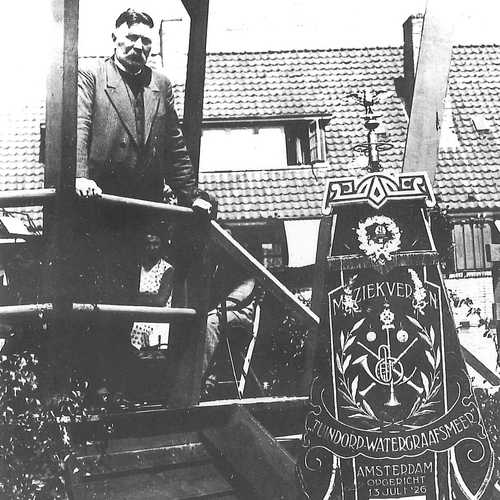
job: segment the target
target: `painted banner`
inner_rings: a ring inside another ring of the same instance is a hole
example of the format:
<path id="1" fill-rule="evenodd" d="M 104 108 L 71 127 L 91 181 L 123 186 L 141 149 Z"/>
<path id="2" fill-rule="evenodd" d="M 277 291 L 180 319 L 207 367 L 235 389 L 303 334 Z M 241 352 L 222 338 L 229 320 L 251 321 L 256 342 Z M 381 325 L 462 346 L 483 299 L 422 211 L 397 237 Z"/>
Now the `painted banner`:
<path id="1" fill-rule="evenodd" d="M 433 202 L 429 185 L 424 174 L 402 174 L 394 179 L 381 174 L 371 174 L 360 181 L 344 179 L 328 182 L 324 210 L 334 209 L 324 304 L 320 327 L 326 358 L 318 362 L 318 375 L 312 384 L 310 399 L 311 409 L 305 418 L 304 451 L 299 467 L 299 475 L 306 499 L 368 500 L 396 498 L 418 500 L 489 499 L 494 458 L 464 364 L 426 215 L 425 200 Z"/>

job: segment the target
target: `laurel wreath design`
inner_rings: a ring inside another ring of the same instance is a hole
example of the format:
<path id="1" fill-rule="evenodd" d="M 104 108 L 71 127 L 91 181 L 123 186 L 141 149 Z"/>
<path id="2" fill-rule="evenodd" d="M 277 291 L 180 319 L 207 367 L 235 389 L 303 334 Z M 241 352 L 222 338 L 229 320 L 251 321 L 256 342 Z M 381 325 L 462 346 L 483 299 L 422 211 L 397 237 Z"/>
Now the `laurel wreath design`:
<path id="1" fill-rule="evenodd" d="M 400 249 L 401 243 L 401 234 L 400 230 L 394 221 L 390 217 L 378 215 L 377 216 L 369 217 L 364 221 L 360 222 L 356 231 L 359 243 L 359 249 L 363 252 L 373 261 L 380 264 L 384 264 L 388 261 L 392 260 L 392 254 Z M 375 225 L 385 226 L 387 232 L 391 235 L 388 241 L 381 243 L 376 242 L 368 233 L 368 229 Z"/>
<path id="2" fill-rule="evenodd" d="M 378 418 L 373 410 L 367 401 L 363 399 L 358 400 L 359 393 L 358 390 L 359 377 L 357 374 L 350 383 L 346 376 L 346 372 L 351 363 L 352 355 L 348 352 L 356 340 L 355 332 L 360 328 L 365 321 L 365 318 L 362 319 L 355 323 L 351 330 L 345 336 L 343 329 L 340 334 L 340 342 L 341 352 L 336 354 L 336 361 L 340 376 L 338 379 L 339 385 L 339 391 L 344 397 L 348 404 L 341 407 L 351 412 L 350 418 L 356 419 L 360 419 L 362 424 L 373 425 L 367 430 L 372 430 L 378 428 L 382 422 Z M 373 424 L 377 424 L 374 428 Z"/>
<path id="3" fill-rule="evenodd" d="M 358 419 L 364 426 L 369 426 L 368 430 L 373 430 L 380 427 L 384 422 L 378 418 L 370 405 L 359 393 L 359 375 L 355 376 L 350 382 L 346 375 L 347 369 L 361 360 L 361 357 L 352 361 L 352 353 L 349 352 L 356 339 L 355 333 L 365 323 L 365 318 L 361 318 L 346 335 L 341 330 L 340 337 L 340 353 L 336 353 L 336 363 L 340 375 L 337 380 L 339 384 L 338 390 L 343 396 L 347 404 L 340 406 L 351 413 L 349 417 L 353 419 Z M 439 403 L 439 390 L 442 384 L 439 368 L 441 364 L 441 353 L 437 345 L 435 331 L 431 326 L 428 331 L 414 318 L 407 316 L 405 317 L 417 328 L 417 333 L 426 345 L 425 354 L 427 360 L 431 367 L 429 376 L 420 371 L 422 393 L 417 398 L 408 415 L 394 424 L 416 429 L 418 426 L 411 423 L 419 418 L 436 412 L 435 406 Z"/>
<path id="4" fill-rule="evenodd" d="M 409 427 L 419 427 L 408 424 L 409 421 L 415 420 L 421 416 L 433 414 L 437 411 L 433 409 L 439 402 L 439 393 L 442 383 L 439 368 L 441 364 L 441 353 L 437 344 L 434 330 L 431 325 L 428 332 L 414 317 L 406 316 L 409 321 L 417 328 L 417 333 L 426 344 L 425 355 L 432 369 L 430 377 L 420 371 L 420 374 L 422 382 L 423 392 L 416 400 L 408 415 L 404 420 L 405 425 Z"/>

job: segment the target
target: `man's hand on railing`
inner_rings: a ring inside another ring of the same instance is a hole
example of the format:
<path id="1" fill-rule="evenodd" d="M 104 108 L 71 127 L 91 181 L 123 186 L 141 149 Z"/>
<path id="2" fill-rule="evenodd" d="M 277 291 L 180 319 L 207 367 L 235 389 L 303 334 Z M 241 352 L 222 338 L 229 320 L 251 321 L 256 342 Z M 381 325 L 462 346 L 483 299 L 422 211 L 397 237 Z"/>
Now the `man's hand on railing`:
<path id="1" fill-rule="evenodd" d="M 97 197 L 102 195 L 102 190 L 96 183 L 96 182 L 90 179 L 80 177 L 75 179 L 75 185 L 76 193 L 79 197 L 88 198 L 92 198 Z"/>
<path id="2" fill-rule="evenodd" d="M 213 216 L 213 206 L 211 202 L 206 200 L 202 198 L 197 198 L 193 201 L 192 208 L 194 213 L 203 217 L 209 218 Z"/>

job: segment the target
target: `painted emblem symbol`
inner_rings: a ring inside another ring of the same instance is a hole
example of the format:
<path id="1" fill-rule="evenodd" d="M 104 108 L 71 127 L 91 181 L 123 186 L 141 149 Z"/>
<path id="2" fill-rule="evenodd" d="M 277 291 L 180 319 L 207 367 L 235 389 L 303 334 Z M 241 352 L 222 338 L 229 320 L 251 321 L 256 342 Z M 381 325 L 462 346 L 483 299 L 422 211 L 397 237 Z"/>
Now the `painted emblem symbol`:
<path id="1" fill-rule="evenodd" d="M 367 354 L 360 357 L 355 363 L 359 362 L 373 382 L 367 388 L 360 392 L 363 397 L 374 387 L 378 384 L 388 386 L 390 390 L 389 398 L 385 404 L 387 406 L 399 406 L 400 404 L 395 394 L 395 387 L 405 383 L 416 390 L 417 394 L 421 394 L 423 389 L 415 384 L 411 380 L 417 368 L 414 368 L 410 375 L 406 375 L 402 361 L 406 355 L 419 339 L 415 338 L 395 359 L 392 354 L 390 332 L 395 329 L 394 322 L 395 315 L 390 309 L 388 303 L 385 303 L 384 308 L 380 315 L 382 329 L 385 333 L 385 344 L 379 346 L 377 354 L 361 342 L 358 344 L 370 355 L 377 360 L 375 366 L 373 373 L 367 363 Z M 405 343 L 409 337 L 405 330 L 398 330 L 398 339 L 400 343 Z"/>
<path id="2" fill-rule="evenodd" d="M 417 300 L 413 299 L 415 316 L 400 311 L 395 313 L 389 301 L 385 300 L 377 312 L 373 311 L 355 322 L 349 330 L 340 332 L 340 342 L 336 355 L 336 363 L 340 376 L 338 380 L 340 393 L 346 401 L 342 406 L 358 424 L 367 429 L 379 429 L 387 426 L 412 427 L 416 420 L 431 419 L 436 412 L 442 380 L 440 373 L 441 355 L 435 333 L 432 326 L 424 327 L 417 318 L 423 313 L 427 303 L 418 276 L 409 273 L 415 285 L 411 297 L 417 293 Z M 354 282 L 349 282 L 348 287 L 349 304 L 342 298 L 340 302 L 344 308 L 344 312 L 350 315 L 361 312 L 353 299 L 353 290 Z"/>
<path id="3" fill-rule="evenodd" d="M 359 223 L 356 231 L 359 243 L 359 250 L 374 262 L 382 265 L 391 260 L 394 253 L 400 249 L 401 241 L 401 231 L 394 221 L 389 217 L 380 215 L 376 215 L 365 220 Z"/>

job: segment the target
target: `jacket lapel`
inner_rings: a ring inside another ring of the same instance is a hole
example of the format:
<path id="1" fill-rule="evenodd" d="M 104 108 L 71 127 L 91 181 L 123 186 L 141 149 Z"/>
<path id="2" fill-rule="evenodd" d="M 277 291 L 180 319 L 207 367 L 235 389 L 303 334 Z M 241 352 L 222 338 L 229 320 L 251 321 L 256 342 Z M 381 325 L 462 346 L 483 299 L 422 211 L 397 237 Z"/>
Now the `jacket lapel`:
<path id="1" fill-rule="evenodd" d="M 137 144 L 138 142 L 134 112 L 126 86 L 111 58 L 106 61 L 106 87 L 105 91 L 124 126 Z"/>
<path id="2" fill-rule="evenodd" d="M 145 131 L 144 140 L 145 145 L 148 140 L 151 131 L 152 125 L 156 115 L 160 99 L 160 92 L 159 87 L 156 81 L 154 72 L 152 73 L 150 83 L 144 89 L 144 104 L 145 116 L 144 133 Z"/>

